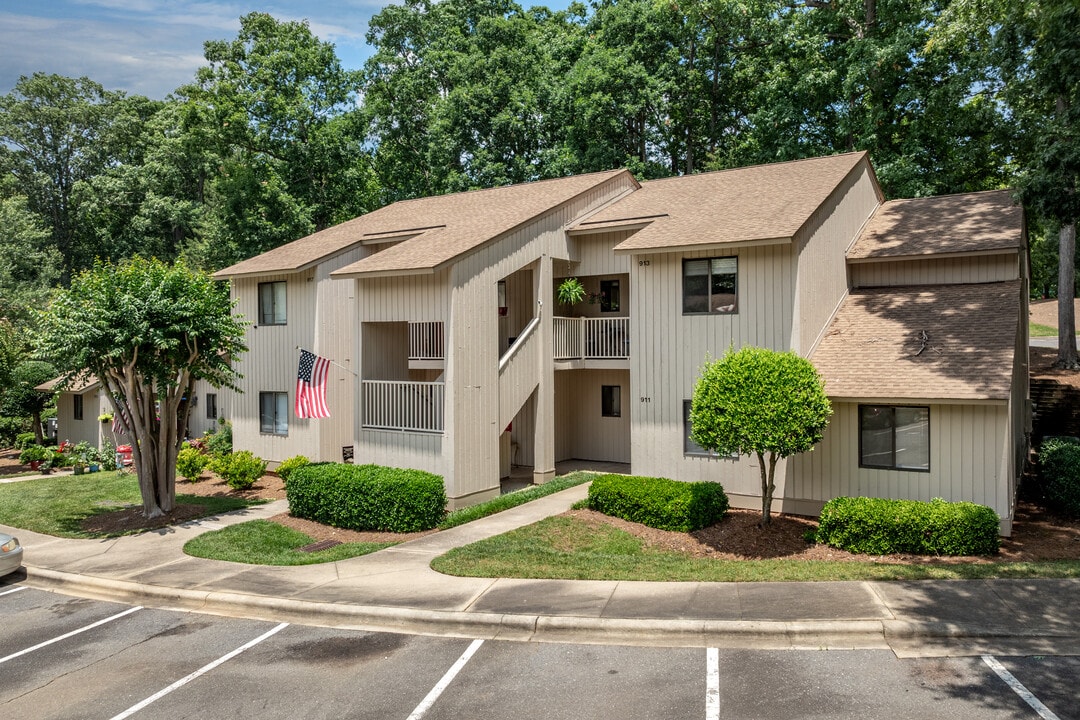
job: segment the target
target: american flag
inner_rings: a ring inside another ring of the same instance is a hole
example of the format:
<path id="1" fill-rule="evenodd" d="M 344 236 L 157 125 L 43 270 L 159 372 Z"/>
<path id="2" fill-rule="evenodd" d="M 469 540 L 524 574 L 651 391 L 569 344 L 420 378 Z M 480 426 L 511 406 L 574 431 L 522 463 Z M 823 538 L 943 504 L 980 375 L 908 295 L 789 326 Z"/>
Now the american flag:
<path id="1" fill-rule="evenodd" d="M 327 375 L 330 363 L 328 359 L 320 357 L 306 350 L 301 350 L 298 372 L 295 400 L 295 413 L 298 418 L 326 418 L 331 416 L 326 403 L 326 389 Z"/>
<path id="2" fill-rule="evenodd" d="M 114 412 L 111 429 L 114 436 L 118 436 L 126 432 L 126 427 L 120 412 Z"/>

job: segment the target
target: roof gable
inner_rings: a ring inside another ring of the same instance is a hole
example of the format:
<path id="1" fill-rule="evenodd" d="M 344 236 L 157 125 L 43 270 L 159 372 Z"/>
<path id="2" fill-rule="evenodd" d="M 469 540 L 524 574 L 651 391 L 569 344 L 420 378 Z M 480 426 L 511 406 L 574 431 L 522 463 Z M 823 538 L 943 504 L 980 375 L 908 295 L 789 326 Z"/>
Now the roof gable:
<path id="1" fill-rule="evenodd" d="M 617 252 L 641 252 L 735 243 L 748 243 L 790 240 L 843 181 L 862 163 L 869 164 L 866 152 L 832 156 L 727 170 L 644 182 L 637 191 L 574 226 L 572 232 L 578 233 L 644 225 L 640 230 L 615 247 Z"/>

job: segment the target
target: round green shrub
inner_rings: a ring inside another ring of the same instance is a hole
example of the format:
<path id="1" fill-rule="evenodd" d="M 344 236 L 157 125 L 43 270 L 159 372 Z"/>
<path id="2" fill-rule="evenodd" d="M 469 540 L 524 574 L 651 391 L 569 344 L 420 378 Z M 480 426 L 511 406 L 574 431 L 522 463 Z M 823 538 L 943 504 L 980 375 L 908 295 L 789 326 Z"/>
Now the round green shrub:
<path id="1" fill-rule="evenodd" d="M 20 452 L 19 460 L 20 464 L 28 464 L 31 462 L 39 462 L 51 459 L 52 453 L 45 447 L 38 445 L 30 445 Z"/>
<path id="2" fill-rule="evenodd" d="M 176 461 L 176 470 L 179 475 L 190 482 L 195 482 L 199 480 L 209 461 L 209 458 L 202 454 L 197 448 L 186 446 L 179 451 Z"/>
<path id="3" fill-rule="evenodd" d="M 1055 438 L 1043 441 L 1039 454 L 1039 460 L 1046 502 L 1052 509 L 1070 516 L 1080 516 L 1080 444 L 1070 439 Z"/>
<path id="4" fill-rule="evenodd" d="M 265 473 L 267 464 L 265 460 L 259 458 L 249 451 L 240 451 L 216 458 L 211 463 L 211 469 L 224 479 L 230 487 L 236 490 L 247 490 Z"/>
<path id="5" fill-rule="evenodd" d="M 26 432 L 24 433 L 20 433 L 16 436 L 15 443 L 16 449 L 23 450 L 36 443 L 36 435 L 32 432 Z"/>
<path id="6" fill-rule="evenodd" d="M 292 472 L 298 468 L 311 463 L 307 457 L 300 455 L 296 455 L 281 462 L 276 471 L 278 475 L 283 481 L 287 482 Z"/>

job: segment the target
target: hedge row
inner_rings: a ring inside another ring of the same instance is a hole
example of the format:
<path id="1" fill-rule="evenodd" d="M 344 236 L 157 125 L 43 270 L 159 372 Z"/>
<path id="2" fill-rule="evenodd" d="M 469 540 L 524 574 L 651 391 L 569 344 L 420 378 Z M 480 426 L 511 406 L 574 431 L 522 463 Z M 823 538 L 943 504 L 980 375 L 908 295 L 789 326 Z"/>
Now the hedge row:
<path id="1" fill-rule="evenodd" d="M 293 469 L 286 482 L 286 493 L 292 515 L 340 528 L 364 531 L 414 532 L 435 528 L 445 515 L 447 500 L 442 477 L 422 471 L 392 468 L 375 465 L 356 465 L 336 463 L 312 463 Z"/>
<path id="2" fill-rule="evenodd" d="M 999 518 L 991 508 L 967 502 L 947 502 L 939 498 L 928 502 L 860 497 L 838 497 L 824 504 L 816 537 L 817 542 L 852 552 L 872 554 L 973 555 L 987 555 L 997 553 L 999 546 Z"/>
<path id="3" fill-rule="evenodd" d="M 1040 447 L 1039 461 L 1046 502 L 1052 509 L 1071 516 L 1080 516 L 1080 445 L 1075 440 L 1067 438 L 1055 438 L 1045 440 Z"/>
<path id="4" fill-rule="evenodd" d="M 609 474 L 594 479 L 588 493 L 588 506 L 592 510 L 659 529 L 681 532 L 689 532 L 713 525 L 721 519 L 728 508 L 728 499 L 721 485 L 713 482 L 684 482 L 661 478 Z"/>

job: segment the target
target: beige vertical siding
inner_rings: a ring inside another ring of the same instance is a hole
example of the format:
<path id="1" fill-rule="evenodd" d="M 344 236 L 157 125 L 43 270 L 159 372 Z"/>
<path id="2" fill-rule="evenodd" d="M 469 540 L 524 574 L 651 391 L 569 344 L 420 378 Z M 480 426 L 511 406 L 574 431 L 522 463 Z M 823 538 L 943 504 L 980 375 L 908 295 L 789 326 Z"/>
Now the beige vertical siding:
<path id="1" fill-rule="evenodd" d="M 794 329 L 790 347 L 806 357 L 848 291 L 848 281 L 844 254 L 881 200 L 865 160 L 812 215 L 809 221 L 795 237 L 797 252 L 791 259 L 796 263 Z"/>
<path id="2" fill-rule="evenodd" d="M 1013 251 L 1001 254 L 942 258 L 930 257 L 916 260 L 888 261 L 851 263 L 850 268 L 852 287 L 872 287 L 997 282 L 1017 279 L 1021 270 L 1018 254 Z"/>
<path id="3" fill-rule="evenodd" d="M 437 442 L 428 434 L 358 432 L 357 454 L 389 465 L 435 468 L 444 476 L 450 498 L 465 499 L 499 491 L 499 438 L 505 426 L 499 423 L 498 360 L 509 338 L 537 314 L 536 287 L 545 271 L 549 286 L 553 257 L 563 262 L 571 256 L 564 227 L 589 210 L 611 200 L 629 187 L 629 179 L 620 177 L 481 247 L 435 275 L 360 279 L 356 283 L 357 322 L 443 321 L 447 355 L 444 376 L 446 387 L 445 431 Z M 535 461 L 535 407 L 543 406 L 536 394 L 516 393 L 514 413 L 513 441 L 518 445 L 517 464 Z M 506 279 L 511 311 L 502 320 L 497 311 L 497 282 Z M 550 337 L 552 309 L 549 287 L 538 294 L 546 296 L 543 331 Z M 551 357 L 541 357 L 543 370 L 553 374 Z M 539 343 L 538 355 L 550 354 L 550 342 Z M 367 378 L 368 349 L 362 349 L 365 360 L 363 375 Z M 544 391 L 553 395 L 552 381 Z"/>
<path id="4" fill-rule="evenodd" d="M 992 507 L 1002 518 L 1011 517 L 1012 495 L 1008 473 L 1002 463 L 1003 452 L 1008 452 L 1008 408 L 1006 404 L 965 405 L 936 404 L 904 401 L 903 405 L 928 405 L 930 409 L 930 472 L 916 472 L 859 467 L 858 405 L 854 403 L 834 403 L 834 414 L 822 442 L 812 451 L 789 459 L 789 481 L 783 491 L 785 507 L 795 512 L 817 512 L 825 501 L 838 496 L 864 496 L 928 501 L 936 497 L 974 502 Z"/>
<path id="5" fill-rule="evenodd" d="M 630 463 L 630 412 L 631 392 L 629 370 L 569 370 L 556 372 L 556 456 L 558 460 L 575 459 Z M 602 389 L 603 385 L 618 385 L 621 389 L 621 417 L 603 417 L 602 412 Z"/>
<path id="6" fill-rule="evenodd" d="M 634 289 L 631 306 L 631 352 L 630 395 L 624 402 L 632 423 L 632 464 L 635 474 L 663 476 L 686 480 L 708 480 L 722 482 L 728 491 L 753 495 L 759 491 L 757 469 L 745 460 L 739 462 L 683 456 L 683 400 L 692 397 L 693 386 L 704 361 L 721 357 L 728 349 L 751 345 L 779 350 L 788 350 L 792 329 L 794 270 L 791 245 L 770 245 L 729 251 L 635 256 L 630 278 Z M 732 315 L 682 315 L 682 258 L 713 257 L 727 254 L 738 256 L 738 312 Z"/>
<path id="7" fill-rule="evenodd" d="M 92 389 L 80 394 L 83 400 L 83 416 L 81 420 L 75 420 L 74 415 L 75 393 L 65 392 L 60 394 L 57 403 L 57 443 L 68 441 L 72 443 L 86 442 L 96 447 L 100 445 L 101 435 L 101 424 L 97 418 L 103 411 L 101 407 L 101 398 L 105 395 L 98 389 Z"/>
<path id="8" fill-rule="evenodd" d="M 554 269 L 555 277 L 605 275 L 619 275 L 629 273 L 633 260 L 632 256 L 621 254 L 615 254 L 613 248 L 632 234 L 628 231 L 597 233 L 575 236 L 571 241 L 571 257 L 577 261 L 573 263 L 560 263 Z"/>

